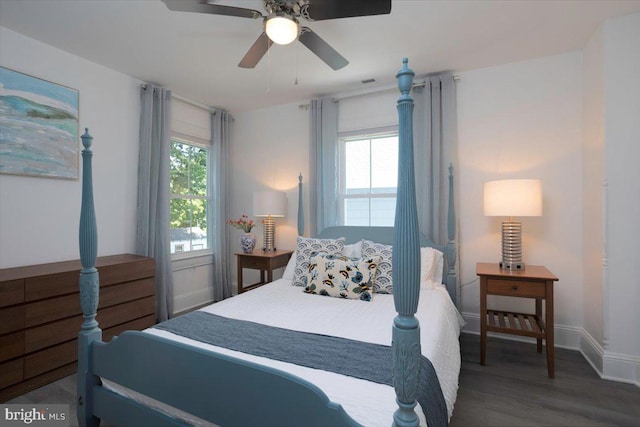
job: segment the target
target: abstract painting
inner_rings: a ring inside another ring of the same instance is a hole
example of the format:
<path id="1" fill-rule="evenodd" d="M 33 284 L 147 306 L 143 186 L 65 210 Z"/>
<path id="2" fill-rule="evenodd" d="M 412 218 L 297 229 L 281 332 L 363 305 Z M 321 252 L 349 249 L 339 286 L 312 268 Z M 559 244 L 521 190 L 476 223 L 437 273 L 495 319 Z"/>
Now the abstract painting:
<path id="1" fill-rule="evenodd" d="M 79 94 L 76 90 L 5 68 L 0 66 L 0 173 L 74 179 L 78 179 L 79 159 L 78 128 Z"/>

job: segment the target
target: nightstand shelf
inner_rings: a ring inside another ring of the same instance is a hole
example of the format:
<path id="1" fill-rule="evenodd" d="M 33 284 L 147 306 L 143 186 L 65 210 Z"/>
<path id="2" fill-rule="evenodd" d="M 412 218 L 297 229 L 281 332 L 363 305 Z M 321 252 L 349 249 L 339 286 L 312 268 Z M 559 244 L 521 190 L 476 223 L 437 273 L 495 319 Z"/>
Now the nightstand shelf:
<path id="1" fill-rule="evenodd" d="M 544 338 L 546 333 L 543 320 L 539 316 L 530 314 L 501 311 L 488 309 L 487 312 L 487 331 L 532 337 L 537 339 Z"/>

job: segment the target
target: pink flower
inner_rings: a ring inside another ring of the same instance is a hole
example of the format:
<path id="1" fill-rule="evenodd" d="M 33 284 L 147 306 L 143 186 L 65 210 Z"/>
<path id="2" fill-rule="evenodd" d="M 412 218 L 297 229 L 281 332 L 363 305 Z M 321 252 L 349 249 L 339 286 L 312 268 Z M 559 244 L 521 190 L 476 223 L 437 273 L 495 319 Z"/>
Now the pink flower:
<path id="1" fill-rule="evenodd" d="M 228 224 L 233 226 L 234 227 L 242 230 L 246 233 L 249 233 L 254 226 L 255 226 L 255 222 L 251 219 L 249 219 L 248 215 L 244 214 L 242 214 L 238 220 L 231 220 L 227 221 Z"/>

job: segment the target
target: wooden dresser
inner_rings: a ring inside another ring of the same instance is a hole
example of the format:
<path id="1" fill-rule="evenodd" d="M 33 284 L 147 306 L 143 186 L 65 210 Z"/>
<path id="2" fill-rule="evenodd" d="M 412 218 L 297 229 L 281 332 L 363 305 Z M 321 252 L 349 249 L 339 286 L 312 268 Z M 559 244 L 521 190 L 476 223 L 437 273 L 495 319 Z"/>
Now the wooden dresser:
<path id="1" fill-rule="evenodd" d="M 82 321 L 78 287 L 81 265 L 79 260 L 4 269 L 0 269 L 0 403 L 75 372 L 77 364 L 77 337 Z M 124 254 L 97 258 L 97 264 L 100 280 L 100 293 L 97 319 L 106 341 L 126 330 L 133 329 L 140 330 L 155 324 L 155 263 L 153 259 L 135 255 Z"/>

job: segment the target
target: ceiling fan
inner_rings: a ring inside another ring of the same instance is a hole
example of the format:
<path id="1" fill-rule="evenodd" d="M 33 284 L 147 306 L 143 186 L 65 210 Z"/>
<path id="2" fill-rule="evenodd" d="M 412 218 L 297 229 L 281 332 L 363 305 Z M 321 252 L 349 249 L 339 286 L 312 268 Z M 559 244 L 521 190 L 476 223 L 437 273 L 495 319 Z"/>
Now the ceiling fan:
<path id="1" fill-rule="evenodd" d="M 203 13 L 258 19 L 263 18 L 263 31 L 237 66 L 244 68 L 254 68 L 265 54 L 273 43 L 285 45 L 290 43 L 297 39 L 334 70 L 340 69 L 347 65 L 348 61 L 319 36 L 308 27 L 300 25 L 299 18 L 309 21 L 317 21 L 341 18 L 387 14 L 391 12 L 391 0 L 263 0 L 266 15 L 257 10 L 219 4 L 215 4 L 215 0 L 162 0 L 170 10 L 177 11 Z"/>

